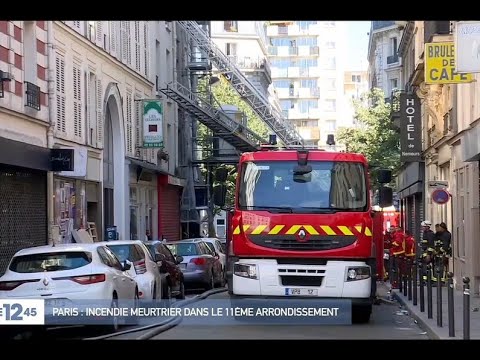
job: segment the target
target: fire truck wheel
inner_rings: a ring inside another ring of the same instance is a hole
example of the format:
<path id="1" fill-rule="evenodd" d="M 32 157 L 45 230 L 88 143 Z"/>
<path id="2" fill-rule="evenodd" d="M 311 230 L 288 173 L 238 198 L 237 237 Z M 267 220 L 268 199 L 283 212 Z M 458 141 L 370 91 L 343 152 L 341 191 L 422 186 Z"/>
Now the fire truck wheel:
<path id="1" fill-rule="evenodd" d="M 354 306 L 352 309 L 352 323 L 357 324 L 364 324 L 369 322 L 370 320 L 371 315 L 372 311 L 372 305 L 364 306 L 366 305 L 362 306 Z"/>

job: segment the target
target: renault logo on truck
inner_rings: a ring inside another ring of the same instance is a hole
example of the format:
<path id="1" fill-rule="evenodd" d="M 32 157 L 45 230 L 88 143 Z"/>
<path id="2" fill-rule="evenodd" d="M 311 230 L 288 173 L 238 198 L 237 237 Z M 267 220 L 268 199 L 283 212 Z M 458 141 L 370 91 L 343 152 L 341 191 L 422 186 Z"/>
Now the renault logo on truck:
<path id="1" fill-rule="evenodd" d="M 300 229 L 298 233 L 297 234 L 297 239 L 300 243 L 301 242 L 308 240 L 306 239 L 307 235 L 305 230 L 304 229 Z"/>

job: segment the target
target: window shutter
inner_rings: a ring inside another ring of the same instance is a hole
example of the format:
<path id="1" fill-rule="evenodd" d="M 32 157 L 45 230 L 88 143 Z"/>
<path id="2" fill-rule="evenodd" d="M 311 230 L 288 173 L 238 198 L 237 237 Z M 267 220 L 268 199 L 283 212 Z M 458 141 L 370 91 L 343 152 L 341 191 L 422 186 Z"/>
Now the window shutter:
<path id="1" fill-rule="evenodd" d="M 78 138 L 82 138 L 82 109 L 82 100 L 81 77 L 81 73 L 80 66 L 76 64 L 73 64 L 73 93 L 74 131 L 74 136 Z"/>
<path id="2" fill-rule="evenodd" d="M 134 31 L 135 51 L 135 69 L 139 72 L 141 72 L 141 68 L 140 41 L 140 22 L 135 20 L 134 25 Z"/>
<path id="3" fill-rule="evenodd" d="M 141 156 L 141 148 L 143 144 L 142 138 L 141 117 L 141 108 L 142 102 L 139 97 L 138 97 L 135 102 L 135 115 L 134 113 L 135 119 L 135 148 L 136 146 L 135 156 L 140 158 Z"/>
<path id="4" fill-rule="evenodd" d="M 149 22 L 145 20 L 144 25 L 144 40 L 143 44 L 144 50 L 144 74 L 148 79 L 149 73 L 149 66 L 148 47 L 148 39 L 149 41 L 148 34 L 148 26 Z"/>
<path id="5" fill-rule="evenodd" d="M 96 83 L 96 90 L 97 94 L 96 99 L 97 105 L 96 103 L 97 113 L 96 111 L 97 117 L 97 147 L 99 148 L 103 148 L 103 128 L 104 130 L 103 123 L 103 92 L 102 87 L 101 80 L 97 80 Z"/>
<path id="6" fill-rule="evenodd" d="M 56 58 L 56 130 L 62 133 L 66 134 L 66 128 L 65 105 L 66 101 L 65 90 L 65 60 L 63 56 L 57 53 Z"/>
<path id="7" fill-rule="evenodd" d="M 96 21 L 95 24 L 96 40 L 96 44 L 101 47 L 104 48 L 104 41 L 103 22 L 101 21 Z"/>
<path id="8" fill-rule="evenodd" d="M 110 51 L 112 55 L 116 57 L 118 45 L 117 44 L 117 30 L 118 22 L 116 21 L 111 21 L 110 24 Z"/>
<path id="9" fill-rule="evenodd" d="M 133 153 L 133 136 L 132 115 L 132 93 L 127 91 L 126 100 L 126 145 L 127 153 L 130 155 L 134 154 Z"/>

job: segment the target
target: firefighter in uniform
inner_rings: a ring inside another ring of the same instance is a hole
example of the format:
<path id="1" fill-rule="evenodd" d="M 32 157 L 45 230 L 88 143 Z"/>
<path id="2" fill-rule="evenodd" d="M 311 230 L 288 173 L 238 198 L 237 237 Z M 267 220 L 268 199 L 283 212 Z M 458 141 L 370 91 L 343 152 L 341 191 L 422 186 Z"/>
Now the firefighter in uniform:
<path id="1" fill-rule="evenodd" d="M 413 236 L 409 230 L 405 231 L 405 253 L 406 265 L 410 267 L 411 268 L 406 271 L 410 272 L 413 265 L 413 262 L 415 258 L 416 253 L 415 248 L 415 240 Z"/>
<path id="2" fill-rule="evenodd" d="M 384 238 L 384 281 L 386 281 L 389 279 L 390 263 L 391 262 L 390 258 L 390 254 L 392 239 L 392 233 L 394 229 L 392 226 L 390 229 L 385 231 Z"/>
<path id="3" fill-rule="evenodd" d="M 392 280 L 392 288 L 397 289 L 399 288 L 399 284 L 401 280 L 400 275 L 405 273 L 404 265 L 405 247 L 404 235 L 402 229 L 398 227 L 393 234 L 393 240 L 391 246 L 392 264 L 392 275 L 394 275 Z"/>
<path id="4" fill-rule="evenodd" d="M 435 253 L 436 251 L 435 264 L 438 269 L 439 273 L 442 282 L 446 282 L 446 273 L 448 269 L 448 256 L 451 249 L 450 247 L 451 235 L 448 231 L 446 224 L 442 222 L 441 224 L 436 224 L 435 243 Z M 447 267 L 446 264 L 445 260 L 447 260 Z"/>
<path id="5" fill-rule="evenodd" d="M 434 265 L 435 249 L 435 233 L 430 229 L 431 225 L 431 221 L 426 220 L 421 223 L 423 232 L 421 245 L 422 249 L 422 253 L 421 258 L 423 263 L 423 267 L 427 272 L 427 265 L 430 264 Z M 431 273 L 431 277 L 432 281 L 436 281 L 435 275 L 432 267 Z M 423 275 L 423 280 L 426 281 L 428 276 Z"/>

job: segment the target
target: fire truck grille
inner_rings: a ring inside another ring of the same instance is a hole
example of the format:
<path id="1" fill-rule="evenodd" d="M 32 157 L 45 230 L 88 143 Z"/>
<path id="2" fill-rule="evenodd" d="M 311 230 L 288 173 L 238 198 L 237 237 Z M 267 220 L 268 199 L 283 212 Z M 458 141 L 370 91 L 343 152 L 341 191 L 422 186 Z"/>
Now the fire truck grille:
<path id="1" fill-rule="evenodd" d="M 307 251 L 316 251 L 336 249 L 345 247 L 354 244 L 357 239 L 355 236 L 312 236 L 304 241 L 300 241 L 295 235 L 283 235 L 279 236 L 275 235 L 251 235 L 249 239 L 251 242 L 259 246 L 276 249 L 284 250 Z"/>

